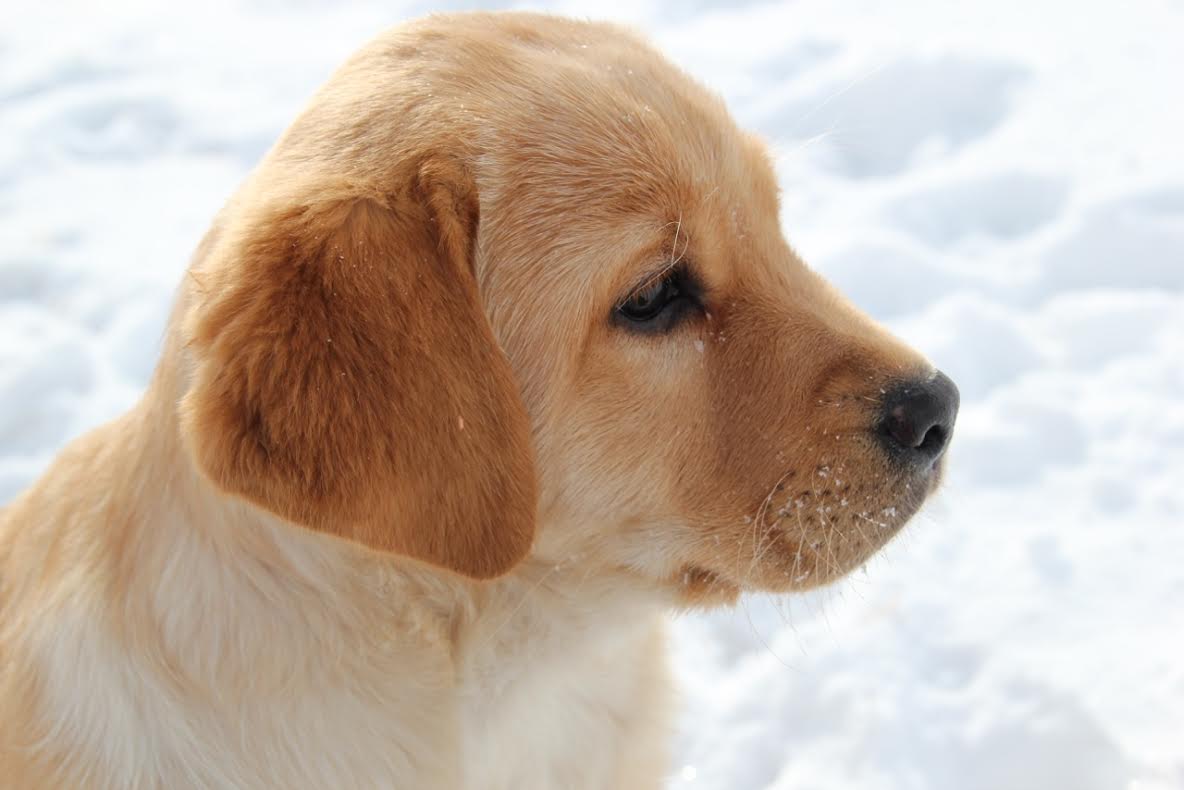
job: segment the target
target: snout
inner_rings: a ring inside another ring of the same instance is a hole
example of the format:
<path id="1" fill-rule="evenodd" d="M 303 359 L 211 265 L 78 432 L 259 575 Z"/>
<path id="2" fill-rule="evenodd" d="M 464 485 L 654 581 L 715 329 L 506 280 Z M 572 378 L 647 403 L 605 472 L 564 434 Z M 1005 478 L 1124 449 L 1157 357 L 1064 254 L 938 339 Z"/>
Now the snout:
<path id="1" fill-rule="evenodd" d="M 953 381 L 940 371 L 927 379 L 904 382 L 885 394 L 883 411 L 875 429 L 877 437 L 887 453 L 899 462 L 919 471 L 927 471 L 935 465 L 944 453 L 951 437 L 959 406 L 959 392 Z"/>

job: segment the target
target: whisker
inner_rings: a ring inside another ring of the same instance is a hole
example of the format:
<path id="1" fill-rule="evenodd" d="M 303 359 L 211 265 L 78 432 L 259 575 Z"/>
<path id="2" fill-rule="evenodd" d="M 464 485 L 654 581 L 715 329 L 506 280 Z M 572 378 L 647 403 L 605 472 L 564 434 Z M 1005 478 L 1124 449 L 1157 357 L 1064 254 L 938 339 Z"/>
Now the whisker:
<path id="1" fill-rule="evenodd" d="M 501 622 L 483 639 L 476 645 L 476 653 L 486 647 L 513 619 L 522 609 L 530 598 L 543 584 L 550 576 L 561 569 L 563 563 L 559 563 L 552 566 L 525 590 L 520 600 Z"/>
<path id="2" fill-rule="evenodd" d="M 791 670 L 797 670 L 797 668 L 789 664 L 776 653 L 766 639 L 760 634 L 753 621 L 745 598 L 741 598 L 741 607 L 751 631 L 753 635 L 757 640 L 762 645 L 766 652 L 785 668 Z"/>

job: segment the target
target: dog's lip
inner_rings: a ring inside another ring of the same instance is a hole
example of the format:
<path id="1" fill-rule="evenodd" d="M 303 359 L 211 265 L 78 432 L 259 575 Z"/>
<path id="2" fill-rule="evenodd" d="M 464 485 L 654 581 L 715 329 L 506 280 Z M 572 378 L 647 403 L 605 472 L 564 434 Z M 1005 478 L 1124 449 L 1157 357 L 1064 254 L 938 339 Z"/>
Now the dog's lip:
<path id="1" fill-rule="evenodd" d="M 899 532 L 911 521 L 924 506 L 934 492 L 940 487 L 944 473 L 944 463 L 939 460 L 933 466 L 906 479 L 901 485 L 897 494 L 884 510 L 892 512 L 892 522 L 889 526 L 891 535 Z"/>
<path id="2" fill-rule="evenodd" d="M 944 455 L 936 461 L 930 469 L 928 473 L 929 486 L 927 494 L 931 494 L 939 488 L 944 480 L 947 463 L 946 456 Z"/>
<path id="3" fill-rule="evenodd" d="M 684 594 L 688 594 L 695 599 L 719 602 L 733 601 L 739 598 L 745 588 L 719 572 L 697 564 L 692 563 L 684 566 L 681 572 L 681 584 Z"/>
<path id="4" fill-rule="evenodd" d="M 933 466 L 908 477 L 898 485 L 898 489 L 885 508 L 894 511 L 895 521 L 893 531 L 901 529 L 920 511 L 931 495 L 940 486 L 943 472 L 940 462 Z"/>

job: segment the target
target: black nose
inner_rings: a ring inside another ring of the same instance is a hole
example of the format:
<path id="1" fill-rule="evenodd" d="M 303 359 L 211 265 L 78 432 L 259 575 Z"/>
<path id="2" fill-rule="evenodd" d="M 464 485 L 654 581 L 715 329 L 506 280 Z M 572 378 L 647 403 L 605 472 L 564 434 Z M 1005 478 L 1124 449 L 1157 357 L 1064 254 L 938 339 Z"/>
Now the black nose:
<path id="1" fill-rule="evenodd" d="M 930 467 L 939 459 L 949 442 L 959 406 L 959 393 L 955 384 L 944 373 L 938 372 L 928 379 L 906 382 L 885 393 L 883 414 L 877 428 L 879 440 L 891 454 L 912 465 Z"/>

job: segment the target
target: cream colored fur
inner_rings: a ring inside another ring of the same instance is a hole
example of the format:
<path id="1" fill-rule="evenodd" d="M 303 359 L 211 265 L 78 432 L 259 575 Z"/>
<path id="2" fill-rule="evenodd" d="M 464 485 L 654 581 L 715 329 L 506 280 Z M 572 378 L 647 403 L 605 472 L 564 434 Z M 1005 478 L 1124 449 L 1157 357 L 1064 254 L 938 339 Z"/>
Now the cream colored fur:
<path id="1" fill-rule="evenodd" d="M 0 787 L 17 788 L 653 788 L 663 773 L 670 699 L 662 651 L 660 600 L 612 578 L 590 578 L 578 564 L 529 560 L 507 579 L 489 583 L 468 582 L 302 530 L 211 491 L 178 445 L 169 408 L 175 383 L 158 376 L 139 409 L 73 444 L 47 473 L 46 483 L 14 501 L 3 511 L 0 551 L 7 601 L 0 639 L 6 664 L 0 685 Z M 94 491 L 106 492 L 83 507 L 78 499 Z"/>
<path id="2" fill-rule="evenodd" d="M 672 715 L 661 622 L 668 607 L 731 603 L 743 589 L 786 591 L 824 583 L 859 565 L 904 523 L 937 478 L 907 478 L 869 436 L 884 383 L 930 372 L 929 364 L 859 313 L 802 264 L 781 236 L 775 178 L 761 144 L 735 127 L 721 103 L 627 31 L 527 14 L 432 17 L 380 36 L 332 78 L 214 222 L 183 284 L 156 375 L 135 409 L 69 445 L 32 487 L 0 511 L 0 787 L 16 790 L 235 788 L 430 788 L 434 790 L 655 790 L 664 780 Z M 681 264 L 703 284 L 702 305 L 669 333 L 643 335 L 622 323 L 617 307 L 641 286 Z M 896 519 L 876 530 L 832 505 L 840 500 Z M 819 485 L 819 469 L 843 478 Z"/>

